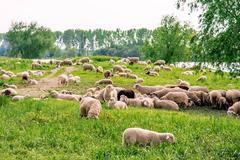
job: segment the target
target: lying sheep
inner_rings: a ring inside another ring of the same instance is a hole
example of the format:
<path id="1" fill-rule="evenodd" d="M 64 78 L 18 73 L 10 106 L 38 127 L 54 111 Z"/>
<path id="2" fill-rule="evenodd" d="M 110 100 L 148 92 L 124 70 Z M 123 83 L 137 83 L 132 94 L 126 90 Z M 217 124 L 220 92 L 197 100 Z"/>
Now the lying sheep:
<path id="1" fill-rule="evenodd" d="M 127 105 L 136 106 L 142 106 L 142 99 L 140 98 L 128 98 L 127 96 L 123 95 L 120 96 L 120 101 L 122 101 L 126 103 Z"/>
<path id="2" fill-rule="evenodd" d="M 12 101 L 20 101 L 25 99 L 29 97 L 30 97 L 30 95 L 20 96 L 22 95 L 17 95 L 12 97 Z"/>
<path id="3" fill-rule="evenodd" d="M 11 77 L 9 75 L 5 74 L 3 74 L 0 79 L 4 80 L 5 81 L 9 80 Z"/>
<path id="4" fill-rule="evenodd" d="M 136 84 L 135 83 L 134 88 L 140 92 L 142 94 L 149 94 L 155 92 L 164 88 L 163 86 L 141 86 L 140 84 Z"/>
<path id="5" fill-rule="evenodd" d="M 98 85 L 105 84 L 105 85 L 108 84 L 113 84 L 113 81 L 110 79 L 103 79 L 98 81 L 94 84 Z"/>
<path id="6" fill-rule="evenodd" d="M 165 65 L 165 60 L 158 60 L 153 64 L 156 65 L 160 65 L 158 66 Z"/>
<path id="7" fill-rule="evenodd" d="M 113 76 L 111 71 L 108 70 L 104 72 L 104 76 L 107 80 L 108 79 Z"/>
<path id="8" fill-rule="evenodd" d="M 161 109 L 171 110 L 175 111 L 179 111 L 179 108 L 178 104 L 173 101 L 169 100 L 160 100 L 156 98 L 154 100 L 154 108 Z"/>
<path id="9" fill-rule="evenodd" d="M 96 70 L 96 72 L 101 73 L 103 73 L 103 67 L 102 66 L 98 66 Z"/>
<path id="10" fill-rule="evenodd" d="M 201 76 L 196 80 L 199 81 L 206 81 L 207 77 L 205 76 Z"/>
<path id="11" fill-rule="evenodd" d="M 94 65 L 88 63 L 84 63 L 83 66 L 83 70 L 85 71 L 89 70 L 90 71 L 95 71 L 96 69 L 94 66 Z"/>
<path id="12" fill-rule="evenodd" d="M 153 71 L 148 71 L 146 74 L 150 76 L 159 76 L 159 74 L 157 72 Z"/>
<path id="13" fill-rule="evenodd" d="M 190 106 L 189 101 L 189 99 L 186 93 L 182 92 L 170 92 L 166 94 L 166 95 L 159 99 L 162 100 L 171 100 L 175 102 L 181 107 L 182 107 L 186 108 Z"/>
<path id="14" fill-rule="evenodd" d="M 15 89 L 17 89 L 17 86 L 15 85 L 3 84 L 3 87 Z"/>
<path id="15" fill-rule="evenodd" d="M 114 85 L 107 85 L 104 90 L 103 97 L 104 101 L 108 101 L 112 98 L 115 98 L 113 99 L 117 100 L 117 90 L 112 86 Z"/>
<path id="16" fill-rule="evenodd" d="M 132 90 L 122 89 L 124 90 L 120 90 L 117 94 L 117 100 L 120 100 L 120 96 L 123 95 L 124 95 L 129 98 L 135 98 L 135 92 Z"/>
<path id="17" fill-rule="evenodd" d="M 194 74 L 194 72 L 192 71 L 186 71 L 181 73 L 184 75 L 191 76 L 195 75 Z"/>
<path id="18" fill-rule="evenodd" d="M 182 86 L 186 86 L 190 87 L 190 83 L 186 81 L 179 79 L 177 79 L 177 83 L 176 81 L 177 85 Z"/>
<path id="19" fill-rule="evenodd" d="M 188 90 L 189 91 L 202 91 L 206 93 L 210 92 L 209 91 L 207 87 L 201 86 L 190 86 Z"/>
<path id="20" fill-rule="evenodd" d="M 131 64 L 132 63 L 138 63 L 139 59 L 139 57 L 128 57 L 128 58 Z"/>
<path id="21" fill-rule="evenodd" d="M 58 79 L 58 84 L 64 85 L 68 85 L 68 76 L 65 74 L 63 74 L 59 76 Z"/>
<path id="22" fill-rule="evenodd" d="M 1 91 L 1 95 L 6 96 L 12 96 L 17 95 L 17 91 L 15 89 L 11 88 L 7 88 Z"/>
<path id="23" fill-rule="evenodd" d="M 109 108 L 122 109 L 127 109 L 127 104 L 124 102 L 120 101 L 116 101 L 116 99 L 114 98 L 110 98 L 109 102 L 108 103 Z"/>
<path id="24" fill-rule="evenodd" d="M 34 79 L 30 79 L 28 83 L 31 85 L 38 85 L 38 81 Z"/>
<path id="25" fill-rule="evenodd" d="M 118 76 L 127 78 L 128 76 L 128 74 L 123 72 L 119 72 L 121 73 L 117 73 Z"/>
<path id="26" fill-rule="evenodd" d="M 154 66 L 153 71 L 158 72 L 159 73 L 161 68 L 159 67 L 161 66 Z"/>
<path id="27" fill-rule="evenodd" d="M 98 119 L 100 115 L 101 109 L 101 104 L 99 100 L 89 97 L 86 97 L 82 99 L 80 103 L 80 115 L 81 117 L 85 117 L 89 118 Z"/>
<path id="28" fill-rule="evenodd" d="M 150 108 L 154 108 L 154 100 L 152 98 L 146 97 L 142 99 L 142 106 L 145 107 Z"/>
<path id="29" fill-rule="evenodd" d="M 65 94 L 59 93 L 56 91 L 51 91 L 50 96 L 54 97 L 53 98 L 65 100 L 71 100 L 78 101 L 82 98 L 80 96 L 76 95 Z"/>
<path id="30" fill-rule="evenodd" d="M 151 66 L 146 66 L 144 69 L 144 71 L 150 71 L 152 69 Z"/>
<path id="31" fill-rule="evenodd" d="M 127 78 L 133 79 L 137 79 L 139 77 L 137 75 L 133 74 L 127 74 Z"/>
<path id="32" fill-rule="evenodd" d="M 230 115 L 235 115 L 240 116 L 240 102 L 235 102 L 232 106 L 228 108 L 227 114 Z"/>
<path id="33" fill-rule="evenodd" d="M 160 133 L 148 130 L 147 130 L 140 128 L 127 128 L 123 133 L 122 137 L 122 141 L 123 145 L 127 146 L 130 145 L 135 145 L 135 144 L 140 146 L 155 145 L 159 145 L 164 142 L 176 143 L 175 142 L 175 138 L 173 134 L 169 133 Z"/>
<path id="34" fill-rule="evenodd" d="M 167 66 L 163 66 L 162 69 L 166 71 L 172 71 L 172 68 L 171 68 Z"/>
<path id="35" fill-rule="evenodd" d="M 142 78 L 137 78 L 135 82 L 139 84 L 144 82 L 144 79 Z"/>

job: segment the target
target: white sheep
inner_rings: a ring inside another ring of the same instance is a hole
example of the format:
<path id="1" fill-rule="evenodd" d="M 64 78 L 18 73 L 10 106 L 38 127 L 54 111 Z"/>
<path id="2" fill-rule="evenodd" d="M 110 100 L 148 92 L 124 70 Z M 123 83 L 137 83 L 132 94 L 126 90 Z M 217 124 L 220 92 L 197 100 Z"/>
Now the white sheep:
<path id="1" fill-rule="evenodd" d="M 101 104 L 99 100 L 89 97 L 85 97 L 81 100 L 80 105 L 80 116 L 82 117 L 86 117 L 91 118 L 98 119 L 101 111 Z"/>
<path id="2" fill-rule="evenodd" d="M 199 81 L 206 81 L 207 77 L 205 76 L 201 76 L 196 80 Z"/>
<path id="3" fill-rule="evenodd" d="M 11 88 L 7 88 L 1 91 L 1 95 L 10 96 L 12 96 L 17 95 L 17 91 L 15 89 Z"/>
<path id="4" fill-rule="evenodd" d="M 59 76 L 58 79 L 58 84 L 67 85 L 68 85 L 68 76 L 65 74 L 63 74 Z"/>
<path id="5" fill-rule="evenodd" d="M 81 98 L 81 96 L 72 94 L 73 95 L 67 94 L 58 93 L 57 91 L 53 91 L 49 94 L 54 98 L 65 100 L 70 100 L 79 101 Z"/>
<path id="6" fill-rule="evenodd" d="M 153 131 L 148 130 L 140 128 L 127 128 L 123 133 L 122 137 L 122 141 L 123 145 L 127 146 L 130 145 L 134 145 L 136 144 L 140 146 L 154 145 L 158 145 L 164 142 L 176 143 L 174 142 L 176 141 L 174 135 L 170 133 L 160 133 Z"/>
<path id="7" fill-rule="evenodd" d="M 29 97 L 30 97 L 30 95 L 20 96 L 22 95 L 17 95 L 13 97 L 12 96 L 12 101 L 20 101 L 25 99 Z"/>
<path id="8" fill-rule="evenodd" d="M 38 81 L 34 79 L 30 79 L 32 80 L 29 80 L 29 84 L 32 85 L 38 85 Z"/>
<path id="9" fill-rule="evenodd" d="M 144 82 L 144 79 L 142 78 L 137 78 L 135 82 L 139 84 Z"/>
<path id="10" fill-rule="evenodd" d="M 12 88 L 13 89 L 17 89 L 17 86 L 15 85 L 4 84 L 3 87 Z"/>
<path id="11" fill-rule="evenodd" d="M 113 99 L 117 100 L 117 90 L 112 86 L 114 85 L 107 85 L 104 90 L 103 95 L 103 97 L 104 101 L 108 101 L 112 98 L 115 98 Z"/>
<path id="12" fill-rule="evenodd" d="M 115 98 L 111 98 L 108 103 L 109 108 L 122 109 L 127 109 L 127 104 L 124 102 L 120 101 L 116 101 L 116 99 Z"/>

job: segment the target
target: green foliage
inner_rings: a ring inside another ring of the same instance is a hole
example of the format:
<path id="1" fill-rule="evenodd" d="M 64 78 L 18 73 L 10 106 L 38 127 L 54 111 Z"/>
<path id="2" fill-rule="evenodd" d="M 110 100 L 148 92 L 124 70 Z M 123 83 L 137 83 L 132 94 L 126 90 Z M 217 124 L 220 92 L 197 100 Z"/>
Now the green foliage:
<path id="1" fill-rule="evenodd" d="M 20 23 L 14 23 L 11 28 L 6 34 L 6 39 L 9 44 L 8 51 L 8 55 L 10 56 L 26 58 L 38 58 L 42 55 L 49 49 L 53 47 L 55 40 L 54 35 L 51 31 L 50 29 L 45 28 L 42 26 L 39 27 L 36 23 L 32 23 L 28 25 L 22 22 L 18 22 Z"/>
<path id="2" fill-rule="evenodd" d="M 201 9 L 202 13 L 200 16 L 200 21 L 201 31 L 199 34 L 199 42 L 198 47 L 202 49 L 195 53 L 198 54 L 198 58 L 203 61 L 213 62 L 213 64 L 219 66 L 223 62 L 227 63 L 229 68 L 235 71 L 239 71 L 239 64 L 236 66 L 232 66 L 231 62 L 239 62 L 240 58 L 240 39 L 239 41 L 240 33 L 240 16 L 239 12 L 240 8 L 240 0 L 219 0 L 215 1 L 209 0 L 178 0 L 178 8 L 187 6 L 191 12 Z"/>
<path id="3" fill-rule="evenodd" d="M 195 33 L 195 32 L 190 26 L 186 24 L 182 26 L 177 20 L 175 17 L 171 16 L 165 16 L 162 21 L 160 27 L 153 31 L 153 38 L 151 42 L 147 42 L 143 45 L 142 50 L 145 57 L 145 58 L 153 60 L 162 59 L 163 59 L 167 62 L 172 62 L 185 60 L 191 56 L 190 53 L 190 42 Z"/>

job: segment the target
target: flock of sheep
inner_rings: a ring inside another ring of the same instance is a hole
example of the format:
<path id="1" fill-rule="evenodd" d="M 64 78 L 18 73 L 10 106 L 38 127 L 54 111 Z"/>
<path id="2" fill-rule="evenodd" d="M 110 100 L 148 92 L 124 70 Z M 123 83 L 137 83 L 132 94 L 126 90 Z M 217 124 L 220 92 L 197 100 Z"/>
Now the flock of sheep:
<path id="1" fill-rule="evenodd" d="M 192 86 L 186 81 L 179 79 L 177 80 L 176 84 L 149 86 L 144 86 L 140 84 L 145 80 L 139 77 L 124 65 L 127 64 L 133 65 L 136 64 L 144 65 L 146 76 L 158 76 L 161 69 L 171 72 L 174 65 L 166 65 L 164 60 L 159 60 L 152 64 L 151 60 L 145 61 L 140 61 L 138 57 L 133 57 L 123 58 L 118 61 L 110 60 L 109 62 L 112 66 L 112 70 L 105 70 L 100 66 L 97 67 L 93 65 L 88 57 L 81 58 L 83 59 L 73 61 L 68 59 L 62 61 L 58 60 L 50 61 L 49 63 L 58 67 L 65 65 L 82 65 L 83 71 L 91 71 L 98 72 L 103 74 L 103 79 L 97 81 L 95 87 L 89 88 L 84 95 L 78 95 L 66 90 L 60 92 L 56 91 L 51 91 L 50 96 L 57 99 L 71 100 L 80 101 L 80 116 L 89 118 L 98 119 L 101 114 L 102 109 L 101 102 L 106 102 L 109 108 L 118 109 L 126 109 L 130 106 L 136 106 L 150 108 L 178 111 L 182 108 L 189 108 L 195 106 L 208 106 L 216 109 L 227 110 L 228 115 L 240 115 L 240 90 L 210 90 L 206 87 L 202 86 Z M 173 134 L 169 133 L 159 133 L 139 128 L 129 128 L 124 131 L 122 136 L 124 145 L 133 144 L 145 145 L 154 144 L 159 144 L 165 141 L 172 143 L 176 142 Z M 30 75 L 37 75 L 42 76 L 44 72 L 34 71 L 23 72 L 16 75 L 14 73 L 0 69 L 1 79 L 8 80 L 8 77 L 17 76 L 23 77 L 21 79 L 27 81 L 34 86 L 38 83 L 35 79 L 30 79 Z M 114 76 L 118 76 L 128 78 L 135 79 L 136 84 L 130 89 L 114 86 L 113 82 L 110 78 Z M 29 95 L 19 96 L 15 90 L 18 86 L 5 84 L 6 88 L 1 91 L 1 95 L 7 96 L 11 96 L 14 101 L 22 100 L 30 96 Z M 62 74 L 58 78 L 59 85 L 66 86 L 70 83 L 80 83 L 80 77 L 66 74 Z M 32 63 L 32 69 L 36 69 L 42 65 L 40 61 Z M 204 75 L 206 70 L 201 70 L 202 74 L 203 75 L 196 80 L 204 81 L 208 78 Z M 189 76 L 193 75 L 193 71 L 189 70 L 182 73 Z M 42 98 L 34 98 L 38 100 Z M 99 86 L 106 86 L 103 88 Z"/>

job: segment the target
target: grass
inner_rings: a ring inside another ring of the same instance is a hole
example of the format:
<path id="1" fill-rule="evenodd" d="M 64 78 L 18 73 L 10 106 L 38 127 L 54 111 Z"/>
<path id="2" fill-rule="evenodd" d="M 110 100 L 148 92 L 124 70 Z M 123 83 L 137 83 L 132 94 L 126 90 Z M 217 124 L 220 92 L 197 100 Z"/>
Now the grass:
<path id="1" fill-rule="evenodd" d="M 206 107 L 198 107 L 178 112 L 143 108 L 130 106 L 128 110 L 113 110 L 108 108 L 105 103 L 102 104 L 103 108 L 99 120 L 89 120 L 79 117 L 79 103 L 68 101 L 58 101 L 54 99 L 50 99 L 43 101 L 37 101 L 29 99 L 19 102 L 12 102 L 9 98 L 0 96 L 0 159 L 81 159 L 185 159 L 192 159 L 196 160 L 201 159 L 240 159 L 240 143 L 239 132 L 240 124 L 238 119 L 226 116 L 226 112 L 212 110 Z M 139 65 L 126 65 L 130 69 L 140 77 L 145 79 L 144 85 L 158 85 L 175 83 L 178 78 L 189 81 L 193 85 L 203 85 L 207 86 L 211 89 L 222 89 L 239 88 L 239 81 L 232 78 L 226 73 L 222 76 L 207 72 L 207 82 L 201 82 L 195 81 L 201 74 L 197 73 L 193 76 L 183 76 L 181 73 L 187 69 L 174 68 L 173 72 L 161 71 L 159 77 L 150 77 L 143 74 L 143 66 Z M 173 144 L 164 143 L 159 146 L 146 147 L 142 148 L 135 146 L 127 148 L 123 147 L 121 143 L 122 132 L 128 127 L 139 127 L 162 132 L 171 132 L 176 136 L 177 142 Z M 75 66 L 73 74 L 81 76 L 81 83 L 77 85 L 70 85 L 66 88 L 80 94 L 84 94 L 86 90 L 94 85 L 97 80 L 103 78 L 103 74 L 83 71 L 81 66 Z M 112 80 L 116 86 L 123 86 L 131 89 L 135 80 L 118 77 L 113 77 Z M 112 69 L 108 62 L 109 58 L 93 57 L 93 64 L 97 66 L 101 65 L 105 69 Z M 61 68 L 54 76 L 64 73 L 65 68 Z M 7 65 L 1 65 L 2 68 L 8 70 Z M 13 69 L 12 71 L 16 73 L 21 69 Z M 28 64 L 25 69 L 30 69 Z M 50 68 L 45 71 L 50 72 Z"/>

